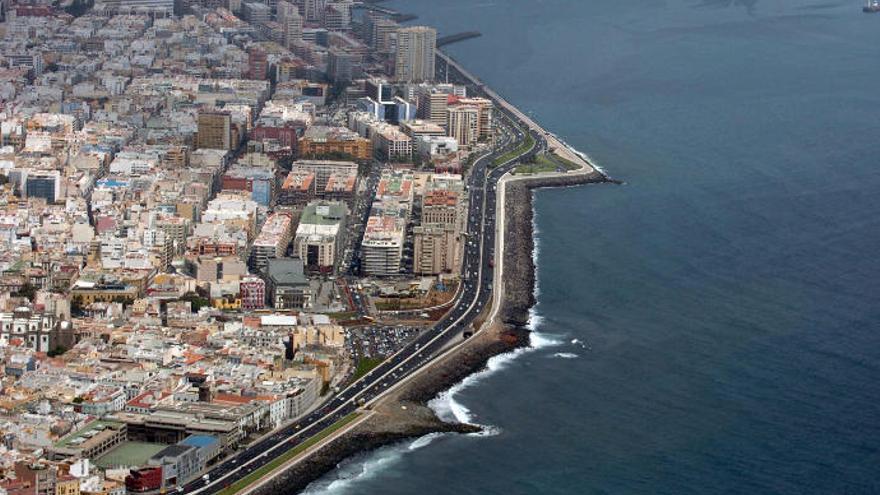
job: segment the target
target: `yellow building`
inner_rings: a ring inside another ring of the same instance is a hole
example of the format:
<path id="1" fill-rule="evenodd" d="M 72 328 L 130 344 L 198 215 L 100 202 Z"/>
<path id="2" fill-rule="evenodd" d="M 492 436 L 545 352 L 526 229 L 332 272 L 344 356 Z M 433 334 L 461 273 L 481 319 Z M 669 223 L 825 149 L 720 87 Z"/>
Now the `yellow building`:
<path id="1" fill-rule="evenodd" d="M 228 112 L 216 111 L 203 111 L 198 114 L 198 127 L 197 142 L 199 148 L 204 148 L 228 150 L 233 149 L 233 143 L 231 117 Z"/>
<path id="2" fill-rule="evenodd" d="M 87 305 L 96 302 L 111 302 L 123 300 L 129 300 L 133 302 L 139 295 L 138 289 L 136 287 L 120 285 L 101 285 L 94 284 L 90 285 L 75 285 L 71 292 L 71 299 L 83 305 Z"/>
<path id="3" fill-rule="evenodd" d="M 212 300 L 212 305 L 215 309 L 224 310 L 230 310 L 232 311 L 241 309 L 242 303 L 241 298 L 216 298 Z"/>
<path id="4" fill-rule="evenodd" d="M 55 487 L 55 495 L 80 495 L 80 480 L 71 476 L 66 476 L 57 479 Z"/>
<path id="5" fill-rule="evenodd" d="M 298 142 L 298 151 L 301 157 L 317 157 L 323 155 L 338 153 L 347 154 L 357 159 L 371 159 L 372 151 L 371 141 L 361 137 L 356 133 L 346 128 L 315 125 L 307 129 Z"/>
<path id="6" fill-rule="evenodd" d="M 371 148 L 369 140 L 360 138 L 351 140 L 329 140 L 323 141 L 304 138 L 299 141 L 299 151 L 301 156 L 306 157 L 314 157 L 336 153 L 342 153 L 347 154 L 357 159 L 369 159 L 371 156 Z"/>
<path id="7" fill-rule="evenodd" d="M 294 327 L 290 333 L 293 340 L 293 348 L 302 348 L 308 346 L 319 346 L 340 348 L 344 345 L 345 337 L 345 333 L 343 327 L 333 324 L 325 324 L 321 325 L 307 325 Z"/>

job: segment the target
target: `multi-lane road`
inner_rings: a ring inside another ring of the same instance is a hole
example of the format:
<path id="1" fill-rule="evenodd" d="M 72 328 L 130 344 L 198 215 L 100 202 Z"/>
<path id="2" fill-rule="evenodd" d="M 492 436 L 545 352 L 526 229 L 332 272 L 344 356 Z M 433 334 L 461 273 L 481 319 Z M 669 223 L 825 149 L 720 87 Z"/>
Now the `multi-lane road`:
<path id="1" fill-rule="evenodd" d="M 366 375 L 335 395 L 317 410 L 268 436 L 212 467 L 208 472 L 208 479 L 199 478 L 182 487 L 185 493 L 213 494 L 220 491 L 363 406 L 376 400 L 391 388 L 431 362 L 441 351 L 456 343 L 491 300 L 494 274 L 496 190 L 499 179 L 511 169 L 519 159 L 528 157 L 547 147 L 541 133 L 533 133 L 534 145 L 519 156 L 493 168 L 494 160 L 526 140 L 521 126 L 506 126 L 500 131 L 501 137 L 493 149 L 476 159 L 467 181 L 469 198 L 467 239 L 462 271 L 465 276 L 454 305 L 446 315 L 431 328 L 421 334 Z M 504 112 L 510 122 L 518 122 L 514 116 Z"/>

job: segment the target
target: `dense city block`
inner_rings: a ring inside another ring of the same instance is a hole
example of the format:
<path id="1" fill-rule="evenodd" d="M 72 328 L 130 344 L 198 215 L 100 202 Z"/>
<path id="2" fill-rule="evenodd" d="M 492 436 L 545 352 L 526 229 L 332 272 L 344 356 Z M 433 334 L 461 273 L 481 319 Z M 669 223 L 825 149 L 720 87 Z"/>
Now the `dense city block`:
<path id="1" fill-rule="evenodd" d="M 435 28 L 399 25 L 396 14 L 349 0 L 214 1 L 163 0 L 39 1 L 25 3 L 3 1 L 0 28 L 0 282 L 0 494 L 65 494 L 166 493 L 205 477 L 212 467 L 319 408 L 338 392 L 422 334 L 447 313 L 476 271 L 465 268 L 466 249 L 476 249 L 468 181 L 475 157 L 490 151 L 501 133 L 494 104 L 437 67 Z"/>

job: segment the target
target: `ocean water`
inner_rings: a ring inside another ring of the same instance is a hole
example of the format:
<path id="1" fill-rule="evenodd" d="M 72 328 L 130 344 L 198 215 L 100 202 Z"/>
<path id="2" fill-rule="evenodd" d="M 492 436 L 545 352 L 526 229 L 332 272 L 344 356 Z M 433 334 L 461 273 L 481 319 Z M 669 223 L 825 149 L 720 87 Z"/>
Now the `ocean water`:
<path id="1" fill-rule="evenodd" d="M 880 15 L 862 15 L 859 0 L 400 0 L 387 3 L 449 33 L 475 29 L 485 36 L 450 47 L 452 53 L 497 90 L 575 146 L 589 154 L 626 185 L 543 190 L 536 195 L 539 295 L 532 324 L 538 335 L 536 348 L 493 359 L 488 370 L 470 378 L 432 404 L 444 416 L 491 426 L 487 435 L 429 436 L 353 459 L 306 490 L 311 494 L 861 494 L 880 493 L 880 123 Z"/>

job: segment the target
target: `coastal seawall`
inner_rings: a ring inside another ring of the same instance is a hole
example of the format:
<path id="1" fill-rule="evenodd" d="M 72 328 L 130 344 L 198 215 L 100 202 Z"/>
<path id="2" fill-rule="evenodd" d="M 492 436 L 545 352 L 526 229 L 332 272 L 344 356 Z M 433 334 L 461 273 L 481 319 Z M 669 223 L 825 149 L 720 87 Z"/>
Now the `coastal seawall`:
<path id="1" fill-rule="evenodd" d="M 504 292 L 500 317 L 507 326 L 523 327 L 528 323 L 529 311 L 535 304 L 535 287 L 536 275 L 533 257 L 534 245 L 533 218 L 533 190 L 541 188 L 569 187 L 594 183 L 619 183 L 596 171 L 587 173 L 563 175 L 524 177 L 517 177 L 507 180 L 505 187 L 505 201 L 504 264 L 505 268 L 503 276 Z"/>
<path id="2" fill-rule="evenodd" d="M 527 331 L 521 328 L 503 328 L 499 327 L 473 337 L 460 348 L 417 376 L 393 393 L 373 406 L 371 417 L 350 431 L 310 455 L 252 493 L 263 495 L 299 493 L 311 483 L 336 468 L 344 460 L 384 446 L 434 433 L 457 433 L 464 434 L 481 432 L 480 427 L 468 424 L 443 422 L 427 405 L 430 400 L 459 382 L 469 375 L 484 368 L 489 358 L 528 344 Z"/>
<path id="3" fill-rule="evenodd" d="M 477 433 L 481 427 L 468 424 L 443 422 L 428 406 L 428 402 L 472 374 L 485 368 L 490 358 L 529 345 L 528 321 L 530 308 L 535 304 L 535 268 L 533 258 L 533 189 L 567 187 L 595 183 L 616 182 L 597 172 L 550 176 L 516 177 L 505 182 L 505 204 L 504 295 L 501 300 L 500 322 L 490 323 L 466 342 L 372 407 L 371 417 L 252 492 L 261 495 L 300 493 L 311 483 L 339 466 L 344 460 L 388 445 L 434 433 Z"/>

